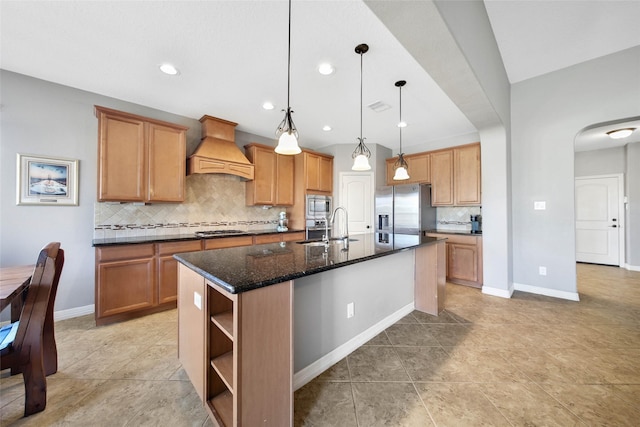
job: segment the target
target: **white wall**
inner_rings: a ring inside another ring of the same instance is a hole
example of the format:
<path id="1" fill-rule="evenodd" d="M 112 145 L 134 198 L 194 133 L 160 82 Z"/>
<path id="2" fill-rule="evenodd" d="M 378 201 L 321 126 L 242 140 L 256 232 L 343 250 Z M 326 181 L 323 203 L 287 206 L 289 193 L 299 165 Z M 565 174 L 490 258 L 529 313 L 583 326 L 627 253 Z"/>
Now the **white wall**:
<path id="1" fill-rule="evenodd" d="M 626 145 L 626 194 L 628 198 L 628 203 L 626 207 L 626 223 L 627 227 L 626 240 L 626 248 L 627 268 L 640 272 L 640 142 Z"/>
<path id="2" fill-rule="evenodd" d="M 577 152 L 575 153 L 574 162 L 575 160 L 574 173 L 576 177 L 608 174 L 621 173 L 625 173 L 626 167 L 626 148 L 623 146 L 614 148 Z"/>
<path id="3" fill-rule="evenodd" d="M 576 292 L 574 205 L 574 139 L 578 132 L 588 125 L 636 115 L 640 108 L 640 46 L 512 85 L 512 180 L 513 208 L 513 279 L 518 284 L 572 294 Z M 534 211 L 533 201 L 546 201 L 547 210 Z M 538 266 L 547 266 L 547 276 L 538 275 Z"/>

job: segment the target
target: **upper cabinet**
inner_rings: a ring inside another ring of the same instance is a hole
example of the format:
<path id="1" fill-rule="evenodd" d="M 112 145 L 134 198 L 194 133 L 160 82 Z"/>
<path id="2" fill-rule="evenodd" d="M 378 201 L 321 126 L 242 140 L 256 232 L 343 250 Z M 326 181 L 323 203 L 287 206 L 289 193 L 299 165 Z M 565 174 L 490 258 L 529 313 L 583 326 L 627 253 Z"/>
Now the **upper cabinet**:
<path id="1" fill-rule="evenodd" d="M 386 173 L 387 185 L 416 184 L 431 183 L 430 153 L 418 153 L 403 156 L 408 166 L 408 172 L 410 177 L 408 180 L 398 181 L 392 180 L 395 173 L 394 166 L 398 158 L 397 157 L 386 159 L 387 172 Z"/>
<path id="2" fill-rule="evenodd" d="M 481 180 L 480 157 L 480 143 L 475 143 L 468 145 L 460 146 L 445 150 L 441 150 L 431 153 L 432 179 L 432 206 L 472 206 L 481 204 Z"/>
<path id="3" fill-rule="evenodd" d="M 95 110 L 99 123 L 98 152 L 98 201 L 151 202 L 183 202 L 185 197 L 186 155 L 186 127 L 96 106 Z"/>
<path id="4" fill-rule="evenodd" d="M 254 164 L 254 180 L 246 182 L 246 205 L 257 205 L 292 206 L 294 202 L 294 157 L 275 153 L 274 147 L 253 143 L 245 146 L 245 151 L 247 158 Z"/>
<path id="5" fill-rule="evenodd" d="M 471 144 L 435 151 L 406 155 L 404 159 L 408 162 L 410 179 L 405 181 L 393 181 L 394 170 L 393 166 L 398 157 L 387 159 L 387 185 L 397 185 L 414 183 L 423 184 L 432 184 L 432 206 L 468 206 L 481 205 L 481 184 L 480 143 Z"/>
<path id="6" fill-rule="evenodd" d="M 306 190 L 316 192 L 329 193 L 329 194 L 333 192 L 333 157 L 331 156 L 305 151 L 302 153 L 304 164 Z"/>

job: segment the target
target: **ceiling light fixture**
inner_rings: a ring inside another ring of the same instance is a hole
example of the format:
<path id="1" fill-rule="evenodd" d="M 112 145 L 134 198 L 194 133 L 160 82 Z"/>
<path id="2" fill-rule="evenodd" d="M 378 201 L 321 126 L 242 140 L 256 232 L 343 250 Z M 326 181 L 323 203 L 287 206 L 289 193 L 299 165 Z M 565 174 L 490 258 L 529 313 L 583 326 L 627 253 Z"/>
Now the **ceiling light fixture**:
<path id="1" fill-rule="evenodd" d="M 179 74 L 179 70 L 173 65 L 168 63 L 164 63 L 159 66 L 159 67 L 162 72 L 168 75 L 177 75 Z"/>
<path id="2" fill-rule="evenodd" d="M 362 98 L 363 88 L 362 82 L 363 54 L 367 52 L 369 48 L 367 44 L 361 44 L 355 47 L 355 52 L 360 55 L 360 60 L 361 64 L 360 71 L 360 137 L 358 138 L 359 142 L 356 148 L 352 154 L 354 161 L 352 168 L 355 171 L 363 171 L 370 170 L 369 158 L 371 157 L 371 153 L 364 143 L 365 138 L 362 135 L 362 125 L 363 121 L 362 117 L 363 107 Z"/>
<path id="3" fill-rule="evenodd" d="M 400 130 L 400 136 L 399 140 L 400 142 L 399 155 L 397 160 L 394 164 L 395 173 L 393 179 L 394 180 L 405 180 L 409 179 L 408 170 L 408 165 L 404 158 L 404 153 L 402 153 L 402 128 L 407 125 L 402 120 L 402 88 L 407 82 L 403 80 L 395 82 L 395 86 L 399 88 L 399 102 L 400 120 L 398 126 Z M 404 123 L 404 126 L 401 125 Z"/>
<path id="4" fill-rule="evenodd" d="M 622 128 L 624 129 L 619 129 L 607 132 L 607 134 L 610 138 L 615 139 L 620 139 L 625 138 L 631 135 L 636 128 Z"/>
<path id="5" fill-rule="evenodd" d="M 325 75 L 331 75 L 335 70 L 333 66 L 331 64 L 327 63 L 323 63 L 319 65 L 318 70 L 320 74 Z"/>
<path id="6" fill-rule="evenodd" d="M 327 132 L 332 130 L 331 126 L 327 125 L 324 125 L 322 129 L 324 130 L 322 131 L 327 131 Z"/>
<path id="7" fill-rule="evenodd" d="M 274 107 L 273 103 L 266 101 L 268 102 L 264 102 L 262 106 L 264 110 L 270 110 L 274 109 Z"/>
<path id="8" fill-rule="evenodd" d="M 299 154 L 302 151 L 298 145 L 298 133 L 291 116 L 293 112 L 290 107 L 290 88 L 291 38 L 291 0 L 289 0 L 289 5 L 288 10 L 289 14 L 288 31 L 288 68 L 287 72 L 288 76 L 287 81 L 287 107 L 285 116 L 276 131 L 276 136 L 279 140 L 275 152 L 280 154 L 289 155 Z"/>

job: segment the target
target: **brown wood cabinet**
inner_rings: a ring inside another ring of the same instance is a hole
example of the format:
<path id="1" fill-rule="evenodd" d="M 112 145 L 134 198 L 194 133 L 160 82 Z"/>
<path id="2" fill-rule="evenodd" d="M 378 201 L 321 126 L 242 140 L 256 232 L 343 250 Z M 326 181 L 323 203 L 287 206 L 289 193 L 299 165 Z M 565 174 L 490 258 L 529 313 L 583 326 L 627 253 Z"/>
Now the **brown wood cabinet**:
<path id="1" fill-rule="evenodd" d="M 454 178 L 454 203 L 456 206 L 477 205 L 481 205 L 481 175 L 480 152 L 480 144 L 472 144 L 453 148 L 454 158 L 454 163 L 453 167 L 455 175 Z"/>
<path id="2" fill-rule="evenodd" d="M 325 193 L 333 193 L 333 157 L 317 153 L 303 151 L 302 155 L 304 160 L 304 165 L 306 190 Z"/>
<path id="3" fill-rule="evenodd" d="M 408 166 L 409 180 L 399 181 L 392 180 L 395 173 L 394 165 L 398 158 L 397 157 L 386 159 L 386 181 L 387 185 L 417 184 L 426 184 L 431 183 L 430 153 L 418 153 L 404 156 Z"/>
<path id="4" fill-rule="evenodd" d="M 102 325 L 133 318 L 176 307 L 177 296 L 178 262 L 172 257 L 176 253 L 243 246 L 257 244 L 304 240 L 305 232 L 278 233 L 184 241 L 95 247 L 96 263 L 95 295 L 96 315 L 96 324 Z"/>
<path id="5" fill-rule="evenodd" d="M 447 262 L 447 281 L 454 283 L 477 287 L 482 287 L 483 279 L 483 274 L 482 265 L 483 261 L 482 246 L 482 236 L 432 233 L 427 233 L 427 236 L 434 237 L 446 238 Z"/>
<path id="6" fill-rule="evenodd" d="M 246 203 L 248 206 L 259 205 L 290 206 L 294 204 L 294 157 L 282 155 L 275 153 L 274 148 L 264 145 L 252 143 L 245 146 L 246 157 L 254 164 L 254 179 L 246 182 Z"/>
<path id="7" fill-rule="evenodd" d="M 96 106 L 95 111 L 99 121 L 98 152 L 98 201 L 153 202 L 183 202 L 185 195 L 186 157 L 186 127 Z"/>
<path id="8" fill-rule="evenodd" d="M 293 412 L 292 386 L 293 376 L 293 280 L 239 294 L 231 294 L 188 268 L 180 264 L 179 273 L 180 304 L 178 312 L 179 320 L 179 359 L 213 420 L 220 426 L 290 425 Z"/>
<path id="9" fill-rule="evenodd" d="M 443 150 L 431 153 L 432 192 L 431 199 L 432 206 L 446 206 L 454 204 L 454 185 L 453 162 L 453 150 Z"/>

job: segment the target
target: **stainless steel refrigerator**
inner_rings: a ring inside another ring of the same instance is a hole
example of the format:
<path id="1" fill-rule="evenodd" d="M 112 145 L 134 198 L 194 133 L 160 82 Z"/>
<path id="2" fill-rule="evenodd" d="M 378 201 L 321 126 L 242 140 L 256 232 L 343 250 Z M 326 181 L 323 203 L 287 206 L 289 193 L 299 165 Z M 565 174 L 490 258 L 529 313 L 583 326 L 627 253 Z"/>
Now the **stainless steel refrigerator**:
<path id="1" fill-rule="evenodd" d="M 376 231 L 380 233 L 408 234 L 419 235 L 424 230 L 431 230 L 436 229 L 436 208 L 431 206 L 431 185 L 407 184 L 392 186 L 380 187 L 376 189 L 375 206 Z"/>

